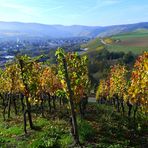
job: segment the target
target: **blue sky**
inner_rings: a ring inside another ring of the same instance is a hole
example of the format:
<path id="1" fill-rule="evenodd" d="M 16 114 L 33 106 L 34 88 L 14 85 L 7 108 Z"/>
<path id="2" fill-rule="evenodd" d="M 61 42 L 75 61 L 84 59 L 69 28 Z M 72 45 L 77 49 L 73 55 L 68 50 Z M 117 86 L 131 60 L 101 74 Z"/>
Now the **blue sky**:
<path id="1" fill-rule="evenodd" d="M 148 20 L 148 0 L 0 0 L 0 21 L 11 21 L 30 22 L 34 22 L 46 24 L 53 24 L 74 25 L 76 24 L 79 25 L 104 26 L 116 24 L 123 24 L 141 22 L 147 22 Z"/>

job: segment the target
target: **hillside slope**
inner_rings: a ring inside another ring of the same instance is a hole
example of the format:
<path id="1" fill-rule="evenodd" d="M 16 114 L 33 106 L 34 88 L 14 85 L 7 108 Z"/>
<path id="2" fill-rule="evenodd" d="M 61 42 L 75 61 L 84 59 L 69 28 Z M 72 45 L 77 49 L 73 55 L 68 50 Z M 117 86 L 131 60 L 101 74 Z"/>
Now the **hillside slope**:
<path id="1" fill-rule="evenodd" d="M 81 46 L 81 48 L 88 48 L 87 53 L 98 51 L 98 49 L 106 49 L 111 52 L 124 52 L 126 53 L 131 51 L 132 52 L 136 54 L 139 54 L 143 52 L 144 51 L 148 51 L 148 30 L 146 30 L 141 29 L 128 33 L 123 34 L 115 35 L 111 37 L 105 38 L 97 38 L 92 40 L 86 44 Z"/>

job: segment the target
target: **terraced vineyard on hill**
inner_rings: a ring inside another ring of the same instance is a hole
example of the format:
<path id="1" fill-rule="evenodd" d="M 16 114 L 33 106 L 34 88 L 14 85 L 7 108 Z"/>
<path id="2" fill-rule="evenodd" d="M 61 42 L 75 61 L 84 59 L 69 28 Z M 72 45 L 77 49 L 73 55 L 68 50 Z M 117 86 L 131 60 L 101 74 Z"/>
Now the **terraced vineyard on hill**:
<path id="1" fill-rule="evenodd" d="M 139 54 L 143 52 L 144 51 L 148 51 L 148 30 L 137 30 L 137 31 L 129 33 L 116 35 L 111 37 L 100 39 L 102 38 L 98 38 L 94 39 L 86 44 L 81 46 L 83 48 L 88 48 L 87 53 L 98 51 L 102 49 L 106 49 L 111 52 L 124 52 L 126 53 L 131 52 L 135 54 Z"/>

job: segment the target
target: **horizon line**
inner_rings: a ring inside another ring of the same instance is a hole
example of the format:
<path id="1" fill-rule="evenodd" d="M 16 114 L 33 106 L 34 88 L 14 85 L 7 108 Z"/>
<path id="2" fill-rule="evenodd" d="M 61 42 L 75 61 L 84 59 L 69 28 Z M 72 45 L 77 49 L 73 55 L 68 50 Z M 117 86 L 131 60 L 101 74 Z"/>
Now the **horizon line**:
<path id="1" fill-rule="evenodd" d="M 77 24 L 68 25 L 60 24 L 46 24 L 38 22 L 28 22 L 14 21 L 1 21 L 0 19 L 0 22 L 5 23 L 16 23 L 31 24 L 38 24 L 42 25 L 55 26 L 63 26 L 67 27 L 74 26 L 78 26 L 93 27 L 105 27 L 114 26 L 129 25 L 135 24 L 148 23 L 148 21 L 139 22 L 133 23 L 129 23 L 119 24 L 105 25 L 83 25 L 79 24 L 81 25 Z"/>

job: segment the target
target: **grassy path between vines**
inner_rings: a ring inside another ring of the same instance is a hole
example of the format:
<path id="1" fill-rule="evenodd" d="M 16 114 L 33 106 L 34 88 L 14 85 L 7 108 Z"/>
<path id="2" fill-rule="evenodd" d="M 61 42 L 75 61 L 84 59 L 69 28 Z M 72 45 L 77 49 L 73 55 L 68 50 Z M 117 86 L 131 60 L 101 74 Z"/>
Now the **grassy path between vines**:
<path id="1" fill-rule="evenodd" d="M 121 113 L 117 113 L 113 107 L 105 105 L 101 105 L 94 103 L 89 103 L 86 113 L 85 120 L 81 120 L 78 116 L 79 129 L 80 139 L 84 146 L 84 147 L 95 148 L 93 147 L 108 148 L 127 148 L 125 147 L 134 148 L 148 148 L 148 139 L 147 141 L 148 133 L 148 126 L 147 128 L 148 118 L 146 117 L 138 117 L 137 120 L 139 122 L 134 123 L 133 119 L 129 120 L 126 116 L 121 115 Z M 48 116 L 48 119 L 43 118 L 38 115 L 37 117 L 33 113 L 33 118 L 35 125 L 39 127 L 37 131 L 30 130 L 28 126 L 28 134 L 25 135 L 23 131 L 22 116 L 17 117 L 13 116 L 10 120 L 3 122 L 2 115 L 1 113 L 0 118 L 0 147 L 13 147 L 22 148 L 50 147 L 54 147 L 56 148 L 61 147 L 66 148 L 72 144 L 72 137 L 70 133 L 70 129 L 68 116 L 64 116 L 64 111 L 57 110 L 57 111 Z"/>

